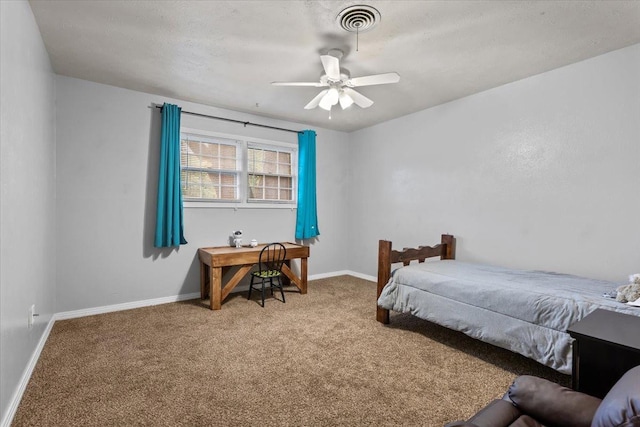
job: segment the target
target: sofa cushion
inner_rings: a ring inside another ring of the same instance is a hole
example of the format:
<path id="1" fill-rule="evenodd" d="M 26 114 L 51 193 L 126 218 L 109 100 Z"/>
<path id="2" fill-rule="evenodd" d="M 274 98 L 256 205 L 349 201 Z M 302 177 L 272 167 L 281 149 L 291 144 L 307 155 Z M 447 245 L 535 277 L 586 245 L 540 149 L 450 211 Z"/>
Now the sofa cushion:
<path id="1" fill-rule="evenodd" d="M 510 401 L 502 400 L 495 400 L 488 405 L 473 416 L 469 421 L 478 427 L 483 426 L 492 427 L 503 426 L 507 426 L 519 417 L 521 414 Z"/>
<path id="2" fill-rule="evenodd" d="M 508 427 L 545 427 L 544 425 L 540 423 L 536 420 L 527 415 L 522 415 L 524 416 L 521 416 L 511 424 L 510 423 Z"/>
<path id="3" fill-rule="evenodd" d="M 606 395 L 594 416 L 591 427 L 632 427 L 640 426 L 640 366 L 637 366 L 624 374 Z"/>
<path id="4" fill-rule="evenodd" d="M 508 396 L 522 412 L 532 417 L 545 425 L 580 427 L 591 427 L 591 422 L 601 400 L 591 396 L 577 392 L 541 378 L 525 375 L 517 378 L 509 389 Z"/>

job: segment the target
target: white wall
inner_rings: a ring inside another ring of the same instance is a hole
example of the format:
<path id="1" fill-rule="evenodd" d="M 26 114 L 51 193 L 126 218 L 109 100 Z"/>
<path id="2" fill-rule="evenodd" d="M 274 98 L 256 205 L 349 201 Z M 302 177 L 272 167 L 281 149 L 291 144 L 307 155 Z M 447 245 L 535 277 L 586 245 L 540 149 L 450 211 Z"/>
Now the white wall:
<path id="1" fill-rule="evenodd" d="M 55 231 L 55 194 L 54 81 L 50 63 L 29 5 L 26 1 L 1 2 L 0 7 L 1 25 L 0 46 L 0 181 L 1 185 L 0 206 L 0 378 L 0 419 L 7 423 L 14 396 L 21 383 L 21 379 L 55 309 L 55 280 L 56 258 L 54 237 Z M 28 309 L 34 303 L 40 314 L 33 328 L 28 329 Z"/>
<path id="2" fill-rule="evenodd" d="M 184 102 L 61 76 L 56 76 L 57 126 L 57 249 L 58 253 L 57 294 L 59 312 L 199 292 L 199 266 L 196 253 L 198 247 L 227 244 L 228 236 L 233 229 L 243 229 L 246 237 L 261 241 L 294 240 L 296 210 L 284 209 L 221 209 L 185 208 L 185 237 L 189 243 L 177 250 L 159 250 L 153 247 L 160 131 L 160 112 L 150 105 L 171 102 L 182 106 L 184 110 L 298 130 L 308 128 L 301 124 L 278 121 L 236 112 Z M 344 243 L 347 196 L 346 179 L 348 175 L 347 134 L 317 128 L 317 183 L 320 237 L 311 247 L 309 275 L 344 270 L 347 266 L 347 249 Z M 298 144 L 296 134 L 208 119 L 182 114 L 182 126 Z"/>
<path id="3" fill-rule="evenodd" d="M 521 268 L 552 270 L 627 283 L 627 275 L 640 271 L 640 196 L 640 44 L 468 97 L 353 133 L 350 142 L 351 175 L 349 212 L 350 270 L 375 275 L 377 239 L 389 239 L 398 247 L 438 243 L 440 234 L 446 232 L 457 235 L 457 259 L 491 263 Z"/>

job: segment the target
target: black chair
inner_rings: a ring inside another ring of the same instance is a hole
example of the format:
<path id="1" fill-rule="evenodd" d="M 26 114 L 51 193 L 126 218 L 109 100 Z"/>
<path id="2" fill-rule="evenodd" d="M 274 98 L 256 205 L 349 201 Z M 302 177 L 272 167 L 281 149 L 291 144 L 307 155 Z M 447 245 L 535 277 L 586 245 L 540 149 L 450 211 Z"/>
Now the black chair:
<path id="1" fill-rule="evenodd" d="M 282 301 L 284 304 L 285 300 L 281 278 L 282 274 L 282 269 L 286 256 L 286 247 L 280 243 L 272 243 L 265 246 L 260 253 L 258 267 L 259 270 L 251 273 L 251 281 L 249 290 L 248 299 L 251 299 L 251 293 L 254 288 L 254 280 L 260 280 L 261 286 L 262 307 L 264 307 L 265 299 L 265 282 L 269 282 L 272 297 L 274 287 L 279 288 L 281 293 Z M 274 280 L 277 281 L 274 285 Z"/>

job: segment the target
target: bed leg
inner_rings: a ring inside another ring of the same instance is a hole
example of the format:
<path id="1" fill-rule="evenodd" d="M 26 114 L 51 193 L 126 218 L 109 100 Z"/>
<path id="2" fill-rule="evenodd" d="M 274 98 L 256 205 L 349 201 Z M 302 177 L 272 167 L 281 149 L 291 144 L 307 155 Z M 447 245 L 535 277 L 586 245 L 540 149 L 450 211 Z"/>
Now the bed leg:
<path id="1" fill-rule="evenodd" d="M 392 245 L 390 241 L 380 240 L 379 243 L 378 266 L 378 272 L 377 293 L 376 302 L 384 287 L 390 279 L 391 269 L 391 249 Z M 376 305 L 376 320 L 384 324 L 389 324 L 389 310 L 380 307 Z"/>
<path id="2" fill-rule="evenodd" d="M 381 323 L 384 324 L 388 324 L 390 323 L 389 316 L 389 310 L 379 307 L 377 307 L 376 320 Z"/>

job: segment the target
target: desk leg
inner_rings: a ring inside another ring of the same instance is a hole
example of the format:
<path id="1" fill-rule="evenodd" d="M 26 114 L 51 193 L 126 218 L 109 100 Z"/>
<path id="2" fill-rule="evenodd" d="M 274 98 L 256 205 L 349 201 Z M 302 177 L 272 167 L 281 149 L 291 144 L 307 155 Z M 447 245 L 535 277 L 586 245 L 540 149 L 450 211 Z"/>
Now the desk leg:
<path id="1" fill-rule="evenodd" d="M 207 270 L 207 266 L 202 262 L 200 262 L 200 283 L 201 299 L 205 299 L 207 295 L 206 288 Z"/>
<path id="2" fill-rule="evenodd" d="M 213 310 L 221 310 L 222 292 L 222 267 L 210 267 L 210 308 Z"/>
<path id="3" fill-rule="evenodd" d="M 289 286 L 291 285 L 291 281 L 289 277 L 285 274 L 285 275 L 281 277 L 283 286 Z M 291 270 L 291 261 L 286 259 L 284 263 L 288 269 Z"/>
<path id="4" fill-rule="evenodd" d="M 307 292 L 307 267 L 308 269 L 307 263 L 308 259 L 305 257 L 306 258 L 301 258 L 301 290 L 300 288 L 301 294 L 306 294 Z"/>

